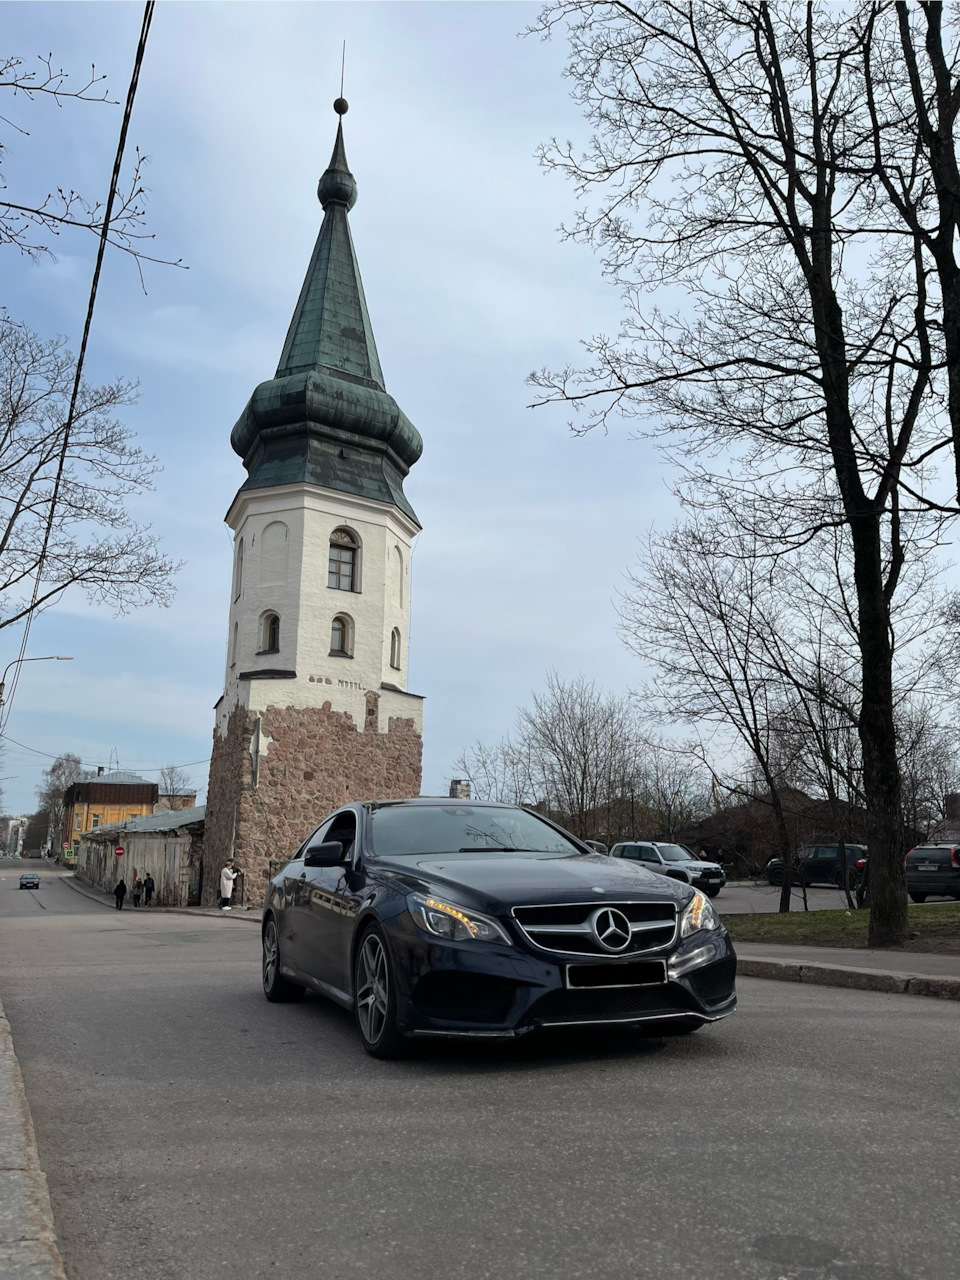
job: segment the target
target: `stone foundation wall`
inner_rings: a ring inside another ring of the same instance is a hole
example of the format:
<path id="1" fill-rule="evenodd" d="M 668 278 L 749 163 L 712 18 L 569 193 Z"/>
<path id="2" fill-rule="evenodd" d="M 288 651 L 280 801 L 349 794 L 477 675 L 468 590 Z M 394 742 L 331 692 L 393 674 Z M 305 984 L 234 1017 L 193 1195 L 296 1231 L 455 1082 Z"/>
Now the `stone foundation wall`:
<path id="1" fill-rule="evenodd" d="M 420 794 L 422 739 L 411 719 L 389 718 L 387 733 L 378 732 L 378 694 L 368 693 L 365 724 L 358 728 L 351 714 L 333 711 L 329 701 L 319 708 L 269 707 L 259 714 L 238 706 L 229 718 L 225 735 L 216 735 L 211 763 L 204 851 L 203 902 L 215 902 L 220 869 L 230 855 L 243 873 L 244 902 L 261 905 L 268 880 L 328 813 L 344 803 L 361 800 L 403 798 Z M 260 749 L 255 768 L 250 746 L 259 720 Z"/>

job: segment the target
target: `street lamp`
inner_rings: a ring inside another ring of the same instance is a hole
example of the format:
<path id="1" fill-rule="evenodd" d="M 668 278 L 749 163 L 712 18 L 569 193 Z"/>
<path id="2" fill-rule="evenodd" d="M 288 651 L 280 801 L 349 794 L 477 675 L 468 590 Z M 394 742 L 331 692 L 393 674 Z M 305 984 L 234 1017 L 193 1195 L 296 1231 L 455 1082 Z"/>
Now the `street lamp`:
<path id="1" fill-rule="evenodd" d="M 0 678 L 0 705 L 2 705 L 7 673 L 11 667 L 19 665 L 26 662 L 55 660 L 56 661 L 68 661 L 73 660 L 72 656 L 56 655 L 48 655 L 29 658 L 17 658 L 8 663 L 3 672 L 2 678 Z"/>

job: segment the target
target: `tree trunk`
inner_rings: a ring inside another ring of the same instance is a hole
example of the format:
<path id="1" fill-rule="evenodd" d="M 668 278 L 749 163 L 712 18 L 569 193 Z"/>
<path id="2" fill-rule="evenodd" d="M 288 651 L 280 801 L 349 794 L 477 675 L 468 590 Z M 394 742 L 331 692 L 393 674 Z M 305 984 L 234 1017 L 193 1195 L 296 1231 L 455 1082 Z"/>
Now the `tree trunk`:
<path id="1" fill-rule="evenodd" d="M 863 782 L 867 816 L 868 850 L 871 863 L 869 945 L 876 947 L 894 946 L 905 938 L 907 927 L 907 906 L 900 776 L 893 711 L 892 667 L 889 612 L 884 591 L 880 550 L 879 517 L 873 513 L 851 521 L 859 615 L 859 640 L 862 663 L 862 700 L 859 728 L 863 762 Z"/>

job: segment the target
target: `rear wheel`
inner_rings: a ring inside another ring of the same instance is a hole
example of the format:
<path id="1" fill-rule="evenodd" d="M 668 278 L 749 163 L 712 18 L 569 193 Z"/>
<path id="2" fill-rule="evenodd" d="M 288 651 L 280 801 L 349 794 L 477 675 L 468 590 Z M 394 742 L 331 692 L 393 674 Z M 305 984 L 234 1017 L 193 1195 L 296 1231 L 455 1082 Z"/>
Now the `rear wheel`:
<path id="1" fill-rule="evenodd" d="M 297 1001 L 303 998 L 305 994 L 304 988 L 292 982 L 281 973 L 281 962 L 278 930 L 274 918 L 270 917 L 265 925 L 262 938 L 262 977 L 264 994 L 268 1001 L 276 1003 Z"/>
<path id="2" fill-rule="evenodd" d="M 364 1047 L 372 1056 L 384 1059 L 398 1058 L 403 1052 L 404 1040 L 396 1021 L 397 998 L 393 969 L 383 936 L 376 925 L 371 925 L 364 934 L 357 949 L 354 962 L 354 1001 L 357 1024 Z"/>
<path id="3" fill-rule="evenodd" d="M 717 897 L 720 893 L 720 889 L 704 889 L 703 891 L 707 897 L 712 899 Z"/>
<path id="4" fill-rule="evenodd" d="M 768 882 L 774 886 L 782 886 L 784 882 L 784 872 L 782 868 L 775 868 L 768 871 Z"/>
<path id="5" fill-rule="evenodd" d="M 909 896 L 912 902 L 919 904 L 925 902 L 928 895 L 925 893 L 918 893 L 910 892 Z"/>

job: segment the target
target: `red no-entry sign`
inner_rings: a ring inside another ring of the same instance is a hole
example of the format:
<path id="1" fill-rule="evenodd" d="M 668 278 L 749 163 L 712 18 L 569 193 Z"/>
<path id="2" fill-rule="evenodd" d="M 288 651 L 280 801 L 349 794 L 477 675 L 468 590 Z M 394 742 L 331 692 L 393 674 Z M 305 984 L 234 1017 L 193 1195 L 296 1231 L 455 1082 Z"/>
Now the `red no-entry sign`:
<path id="1" fill-rule="evenodd" d="M 120 857 L 124 855 L 125 851 L 122 846 L 117 846 L 114 850 L 116 856 Z"/>

